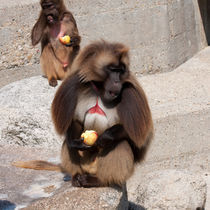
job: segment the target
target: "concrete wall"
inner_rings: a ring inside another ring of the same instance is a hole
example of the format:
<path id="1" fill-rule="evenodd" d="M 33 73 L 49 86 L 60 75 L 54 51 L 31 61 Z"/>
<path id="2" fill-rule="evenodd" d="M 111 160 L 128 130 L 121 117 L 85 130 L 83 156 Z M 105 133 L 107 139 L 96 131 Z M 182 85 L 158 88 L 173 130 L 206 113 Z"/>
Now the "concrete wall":
<path id="1" fill-rule="evenodd" d="M 83 44 L 87 43 L 91 40 L 102 38 L 106 40 L 116 41 L 120 41 L 130 46 L 131 52 L 132 70 L 139 74 L 146 73 L 150 73 L 170 71 L 193 56 L 197 52 L 206 46 L 206 41 L 199 9 L 198 4 L 196 0 L 134 0 L 130 1 L 126 0 L 94 0 L 90 1 L 84 0 L 66 0 L 68 7 L 74 14 L 77 20 L 79 29 L 83 39 Z"/>
<path id="2" fill-rule="evenodd" d="M 202 19 L 203 21 L 204 29 L 206 34 L 207 42 L 208 40 L 208 45 L 210 45 L 210 1 L 206 0 L 198 0 L 200 10 Z"/>
<path id="3" fill-rule="evenodd" d="M 131 68 L 137 75 L 142 74 L 170 71 L 187 60 L 207 45 L 197 0 L 101 0 L 65 0 L 67 6 L 75 16 L 82 39 L 82 46 L 86 45 L 90 41 L 102 38 L 106 40 L 123 42 L 129 46 L 131 50 Z M 12 5 L 10 0 L 8 4 L 3 0 L 0 0 L 1 5 L 0 10 L 0 53 L 1 57 L 0 62 L 0 69 L 9 68 L 39 62 L 39 58 L 40 52 L 38 47 L 33 48 L 31 45 L 30 36 L 31 29 L 38 17 L 40 7 L 37 0 L 20 0 Z"/>

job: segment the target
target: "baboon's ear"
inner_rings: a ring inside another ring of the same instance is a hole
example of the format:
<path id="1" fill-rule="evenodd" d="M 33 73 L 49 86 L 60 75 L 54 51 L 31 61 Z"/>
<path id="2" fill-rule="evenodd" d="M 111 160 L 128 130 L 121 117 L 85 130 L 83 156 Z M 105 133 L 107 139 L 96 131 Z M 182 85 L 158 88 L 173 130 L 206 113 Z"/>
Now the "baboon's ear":
<path id="1" fill-rule="evenodd" d="M 39 18 L 34 26 L 32 30 L 31 36 L 32 44 L 33 46 L 37 44 L 38 44 L 41 39 L 45 28 L 47 23 L 46 20 L 45 16 L 44 16 L 43 12 L 41 12 Z"/>
<path id="2" fill-rule="evenodd" d="M 51 112 L 52 110 L 52 117 L 56 130 L 59 134 L 65 134 L 70 125 L 71 125 L 73 118 L 77 102 L 78 96 L 79 79 L 78 75 L 74 74 L 74 75 L 67 77 L 63 82 L 56 93 L 56 94 L 52 103 Z"/>

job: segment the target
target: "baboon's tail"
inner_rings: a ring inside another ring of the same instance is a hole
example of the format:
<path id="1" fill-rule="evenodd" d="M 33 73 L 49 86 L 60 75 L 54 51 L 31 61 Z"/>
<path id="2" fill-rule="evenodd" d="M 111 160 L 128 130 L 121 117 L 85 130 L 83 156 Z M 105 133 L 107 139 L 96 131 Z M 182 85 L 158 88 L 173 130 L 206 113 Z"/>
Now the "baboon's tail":
<path id="1" fill-rule="evenodd" d="M 12 165 L 17 167 L 30 169 L 39 170 L 43 170 L 56 171 L 61 172 L 61 168 L 60 165 L 57 165 L 46 161 L 38 160 L 33 160 L 31 161 L 21 161 L 13 162 Z"/>

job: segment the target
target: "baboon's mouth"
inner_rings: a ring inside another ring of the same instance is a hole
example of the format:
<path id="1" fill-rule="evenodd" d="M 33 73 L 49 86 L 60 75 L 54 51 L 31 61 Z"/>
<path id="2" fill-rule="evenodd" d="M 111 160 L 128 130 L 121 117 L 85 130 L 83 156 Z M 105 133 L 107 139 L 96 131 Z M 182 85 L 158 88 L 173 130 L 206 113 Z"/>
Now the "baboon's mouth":
<path id="1" fill-rule="evenodd" d="M 50 15 L 47 15 L 47 20 L 49 23 L 53 23 L 55 20 L 52 14 L 48 14 Z"/>

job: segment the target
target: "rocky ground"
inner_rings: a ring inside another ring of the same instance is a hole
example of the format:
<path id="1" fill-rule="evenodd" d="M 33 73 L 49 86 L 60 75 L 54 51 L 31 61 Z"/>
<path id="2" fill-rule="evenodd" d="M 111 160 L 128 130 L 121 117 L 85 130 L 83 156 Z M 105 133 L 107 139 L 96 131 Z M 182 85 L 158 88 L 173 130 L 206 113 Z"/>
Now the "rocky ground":
<path id="1" fill-rule="evenodd" d="M 128 197 L 130 204 L 130 209 L 194 209 L 198 207 L 209 208 L 210 167 L 209 163 L 210 159 L 209 129 L 210 119 L 209 105 L 210 97 L 209 93 L 210 85 L 209 77 L 210 73 L 209 62 L 210 48 L 206 48 L 187 62 L 172 72 L 142 77 L 138 79 L 148 95 L 155 125 L 155 138 L 152 144 L 145 162 L 137 167 L 135 173 L 127 183 Z M 36 65 L 22 68 L 5 70 L 0 79 L 1 83 L 0 96 L 1 117 L 0 122 L 0 189 L 0 209 L 27 207 L 29 209 L 55 209 L 59 206 L 67 210 L 70 203 L 74 203 L 71 209 L 76 209 L 81 202 L 83 209 L 115 209 L 120 204 L 122 209 L 129 204 L 123 199 L 118 198 L 126 198 L 124 190 L 118 191 L 108 188 L 104 191 L 100 189 L 91 190 L 93 200 L 91 200 L 92 206 L 86 206 L 83 194 L 76 189 L 71 187 L 71 183 L 63 181 L 63 175 L 59 173 L 34 171 L 11 167 L 11 161 L 20 160 L 42 159 L 59 163 L 60 137 L 56 137 L 50 120 L 50 102 L 56 90 L 48 85 L 47 80 L 41 76 L 40 66 Z"/>
<path id="2" fill-rule="evenodd" d="M 30 77 L 40 75 L 42 74 L 41 69 L 39 64 L 35 65 L 33 65 L 27 66 L 19 67 L 8 69 L 6 69 L 0 70 L 0 88 L 8 84 L 16 81 L 19 80 Z"/>
<path id="3" fill-rule="evenodd" d="M 25 207 L 29 209 L 88 209 L 127 209 L 129 200 L 129 208 L 135 210 L 149 209 L 154 210 L 164 209 L 171 210 L 193 209 L 200 208 L 210 209 L 210 132 L 209 128 L 210 122 L 210 48 L 208 47 L 172 72 L 141 77 L 138 78 L 148 96 L 155 125 L 155 137 L 145 162 L 136 167 L 136 171 L 127 184 L 127 189 L 106 188 L 81 190 L 72 187 L 70 182 L 63 182 L 64 174 L 51 172 L 26 170 L 13 167 L 11 163 L 16 160 L 42 159 L 58 163 L 62 139 L 56 135 L 50 117 L 50 103 L 57 88 L 49 87 L 47 80 L 43 78 L 39 63 L 40 46 L 32 47 L 30 39 L 31 29 L 38 15 L 40 8 L 37 0 L 21 0 L 17 1 L 9 0 L 0 0 L 0 90 L 0 210 L 7 210 L 20 209 Z M 83 39 L 87 42 L 89 38 L 86 33 L 86 12 L 93 9 L 91 5 L 82 8 L 75 0 L 73 7 L 80 13 L 74 12 L 80 22 Z M 96 32 L 95 26 L 93 23 L 89 30 Z M 101 8 L 101 1 L 98 1 L 96 10 Z M 109 5 L 120 3 L 111 1 Z M 134 56 L 136 60 L 140 60 L 138 56 Z M 102 26 L 101 31 L 107 31 Z M 142 54 L 149 53 L 143 50 Z M 26 12 L 33 11 L 30 15 Z M 116 14 L 121 14 L 120 9 Z M 127 39 L 125 36 L 121 41 Z M 150 60 L 146 60 L 149 65 Z"/>

